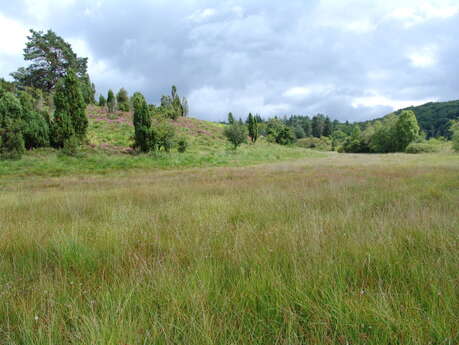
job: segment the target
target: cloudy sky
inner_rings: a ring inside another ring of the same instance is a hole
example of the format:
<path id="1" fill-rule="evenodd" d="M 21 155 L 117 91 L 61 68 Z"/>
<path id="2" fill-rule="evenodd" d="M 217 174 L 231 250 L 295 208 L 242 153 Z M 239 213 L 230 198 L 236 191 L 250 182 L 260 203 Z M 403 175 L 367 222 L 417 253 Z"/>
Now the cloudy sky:
<path id="1" fill-rule="evenodd" d="M 400 107 L 459 98 L 459 0 L 254 0 L 123 0 L 0 0 L 0 77 L 8 77 L 9 73 L 23 65 L 22 52 L 29 29 L 53 30 L 71 43 L 78 55 L 89 57 L 89 72 L 99 92 L 125 87 L 131 92 L 142 91 L 151 103 L 158 103 L 160 96 L 169 92 L 171 84 L 177 85 L 179 93 L 189 98 L 191 116 L 213 120 L 224 120 L 229 111 L 245 117 L 248 112 L 259 113 L 266 117 L 277 115 L 325 113 L 336 119 L 354 121 L 377 117 Z"/>

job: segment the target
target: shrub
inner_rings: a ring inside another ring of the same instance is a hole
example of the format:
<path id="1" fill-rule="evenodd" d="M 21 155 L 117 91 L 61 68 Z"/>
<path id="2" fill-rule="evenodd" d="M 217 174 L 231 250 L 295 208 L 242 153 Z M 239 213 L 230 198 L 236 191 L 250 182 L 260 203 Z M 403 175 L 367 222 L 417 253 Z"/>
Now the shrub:
<path id="1" fill-rule="evenodd" d="M 62 152 L 64 155 L 71 156 L 77 156 L 78 152 L 79 141 L 78 140 L 75 136 L 71 136 L 71 137 L 65 140 L 63 146 Z"/>
<path id="2" fill-rule="evenodd" d="M 246 127 L 242 124 L 236 122 L 231 125 L 227 126 L 224 130 L 224 135 L 233 146 L 235 150 L 237 147 L 244 143 L 247 143 L 247 135 L 248 135 Z"/>
<path id="3" fill-rule="evenodd" d="M 292 144 L 295 140 L 295 136 L 292 129 L 282 123 L 279 119 L 275 118 L 268 121 L 266 130 L 267 132 L 268 141 L 277 143 L 278 144 L 285 145 Z"/>
<path id="4" fill-rule="evenodd" d="M 321 151 L 331 151 L 332 147 L 332 143 L 330 138 L 328 137 L 323 137 L 319 138 L 313 137 L 310 137 L 306 138 L 300 139 L 297 141 L 297 145 L 301 147 L 306 148 L 313 149 Z"/>
<path id="5" fill-rule="evenodd" d="M 5 120 L 2 130 L 0 128 L 0 155 L 2 159 L 20 159 L 25 150 L 24 141 L 23 136 L 21 130 L 21 124 L 18 120 L 14 120 L 10 118 Z"/>
<path id="6" fill-rule="evenodd" d="M 453 149 L 457 152 L 459 152 L 459 121 L 456 121 L 452 123 L 451 128 L 452 135 Z"/>
<path id="7" fill-rule="evenodd" d="M 177 144 L 177 148 L 178 152 L 182 153 L 186 152 L 188 145 L 188 143 L 186 139 L 184 138 L 179 139 L 179 140 Z"/>
<path id="8" fill-rule="evenodd" d="M 407 153 L 415 154 L 424 153 L 428 153 L 439 152 L 441 147 L 438 145 L 427 142 L 422 142 L 418 143 L 412 143 L 408 145 L 405 151 Z"/>

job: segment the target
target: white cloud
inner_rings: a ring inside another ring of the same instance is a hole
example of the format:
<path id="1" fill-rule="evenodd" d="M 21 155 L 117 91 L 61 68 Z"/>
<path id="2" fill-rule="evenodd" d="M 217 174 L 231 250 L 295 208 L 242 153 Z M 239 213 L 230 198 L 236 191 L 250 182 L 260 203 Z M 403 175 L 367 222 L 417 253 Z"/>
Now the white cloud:
<path id="1" fill-rule="evenodd" d="M 21 23 L 15 20 L 8 18 L 4 16 L 0 13 L 0 32 L 2 33 L 0 36 L 0 54 L 15 55 L 21 55 L 23 49 L 25 45 L 26 39 L 28 32 L 27 28 Z"/>
<path id="2" fill-rule="evenodd" d="M 192 91 L 188 96 L 192 114 L 201 118 L 217 120 L 225 120 L 227 115 L 230 110 L 237 117 L 245 118 L 249 112 L 260 114 L 266 117 L 278 115 L 286 112 L 290 109 L 290 105 L 286 103 L 276 103 L 268 102 L 263 95 L 263 91 L 264 85 L 254 84 L 240 90 L 232 89 L 218 89 L 211 86 L 206 86 Z"/>
<path id="3" fill-rule="evenodd" d="M 408 57 L 411 63 L 415 67 L 422 68 L 426 68 L 434 66 L 437 62 L 436 53 L 436 46 L 424 46 L 426 47 L 419 48 L 408 53 Z"/>
<path id="4" fill-rule="evenodd" d="M 408 7 L 400 7 L 396 8 L 390 13 L 388 17 L 396 19 L 402 21 L 406 27 L 411 27 L 415 25 L 423 23 L 430 20 L 437 19 L 445 19 L 456 16 L 459 12 L 459 5 L 454 5 L 435 2 L 430 3 L 426 1 L 422 1 L 424 2 L 419 2 Z"/>
<path id="5" fill-rule="evenodd" d="M 433 98 L 428 99 L 406 100 L 399 100 L 390 98 L 383 95 L 378 94 L 374 91 L 369 91 L 371 95 L 360 97 L 354 98 L 352 101 L 352 105 L 354 108 L 363 107 L 370 107 L 385 106 L 390 107 L 394 110 L 396 110 L 407 107 L 420 105 L 437 100 Z"/>
<path id="6" fill-rule="evenodd" d="M 198 10 L 188 17 L 188 19 L 194 22 L 199 23 L 204 21 L 216 15 L 217 14 L 217 10 L 213 8 L 206 8 L 204 9 Z"/>

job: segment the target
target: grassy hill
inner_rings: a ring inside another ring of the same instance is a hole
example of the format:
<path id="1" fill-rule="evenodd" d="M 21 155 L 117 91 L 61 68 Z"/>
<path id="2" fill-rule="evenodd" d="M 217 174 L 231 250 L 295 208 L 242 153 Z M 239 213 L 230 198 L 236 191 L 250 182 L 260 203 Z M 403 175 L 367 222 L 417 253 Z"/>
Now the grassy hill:
<path id="1" fill-rule="evenodd" d="M 404 110 L 413 110 L 421 128 L 426 134 L 428 138 L 433 137 L 444 137 L 449 138 L 451 134 L 449 131 L 450 121 L 459 119 L 459 100 L 443 102 L 432 102 L 417 106 L 413 106 L 393 112 L 398 115 Z M 376 120 L 366 121 L 361 123 L 364 127 L 368 124 L 381 119 L 374 119 Z"/>
<path id="2" fill-rule="evenodd" d="M 116 171 L 122 172 L 129 169 L 173 169 L 190 167 L 233 166 L 242 166 L 252 164 L 309 157 L 324 157 L 325 154 L 297 147 L 288 147 L 269 143 L 261 139 L 254 145 L 243 145 L 236 151 L 232 150 L 223 135 L 224 125 L 191 118 L 180 118 L 176 121 L 170 121 L 176 130 L 177 137 L 185 137 L 189 143 L 189 147 L 185 153 L 179 153 L 174 149 L 169 153 L 162 152 L 147 154 L 135 154 L 131 147 L 134 130 L 132 123 L 132 112 L 121 112 L 109 113 L 99 107 L 91 106 L 87 110 L 89 121 L 87 144 L 82 147 L 80 153 L 75 157 L 69 157 L 51 148 L 47 148 L 28 151 L 20 161 L 3 161 L 0 167 L 0 176 L 56 176 L 74 174 L 100 174 Z"/>

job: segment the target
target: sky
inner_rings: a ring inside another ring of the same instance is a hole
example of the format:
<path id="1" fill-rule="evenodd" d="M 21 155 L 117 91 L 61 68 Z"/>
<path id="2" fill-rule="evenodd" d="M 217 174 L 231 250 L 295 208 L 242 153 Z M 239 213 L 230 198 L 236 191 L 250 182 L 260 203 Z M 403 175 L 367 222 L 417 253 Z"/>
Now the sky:
<path id="1" fill-rule="evenodd" d="M 141 91 L 151 103 L 159 103 L 161 95 L 169 93 L 172 85 L 176 85 L 180 95 L 189 98 L 190 116 L 213 121 L 225 120 L 230 110 L 237 117 L 246 117 L 249 112 L 261 114 L 264 118 L 294 114 L 312 115 L 322 113 L 339 120 L 359 121 L 379 117 L 399 108 L 434 101 L 459 99 L 459 0 L 241 0 L 130 0 L 0 0 L 0 76 L 8 79 L 9 73 L 26 64 L 22 56 L 29 29 L 42 30 L 51 29 L 68 41 L 79 56 L 89 57 L 89 73 L 99 92 L 106 94 L 108 89 L 126 88 L 130 93 Z"/>

